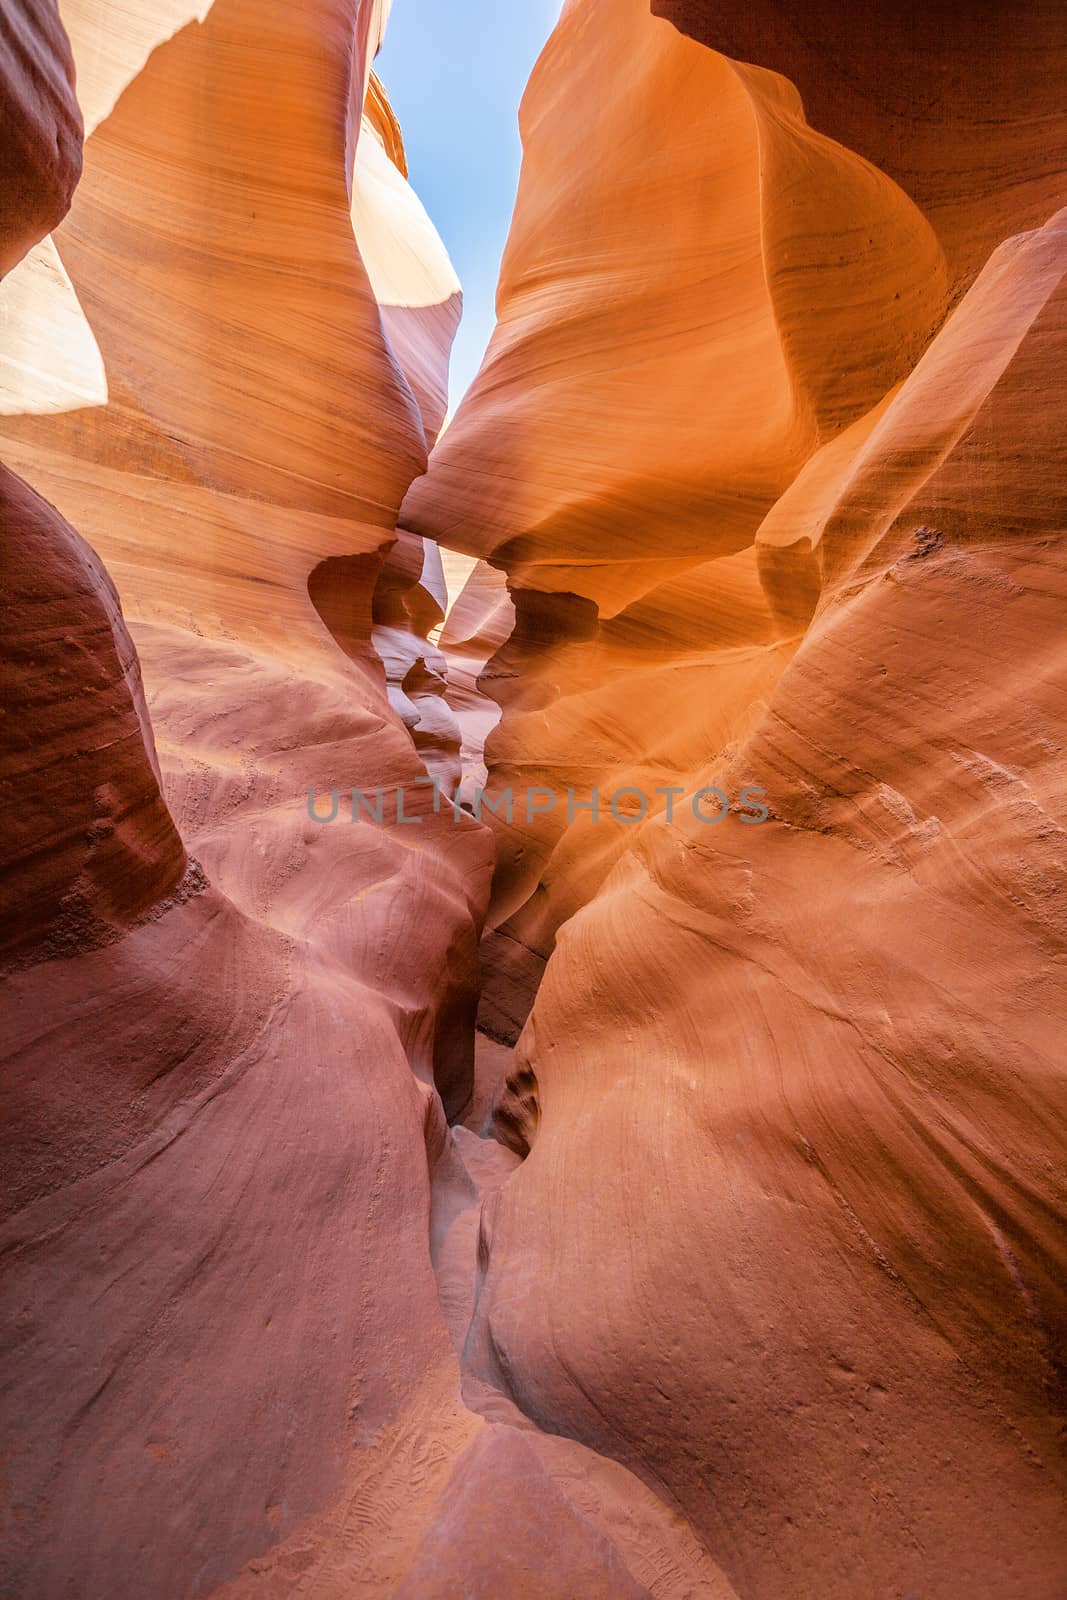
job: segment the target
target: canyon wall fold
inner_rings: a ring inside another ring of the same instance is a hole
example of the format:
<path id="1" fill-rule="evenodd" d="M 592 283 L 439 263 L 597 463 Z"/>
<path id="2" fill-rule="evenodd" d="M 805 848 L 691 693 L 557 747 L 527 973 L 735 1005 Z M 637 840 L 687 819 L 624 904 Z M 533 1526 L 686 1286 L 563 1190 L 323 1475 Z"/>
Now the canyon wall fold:
<path id="1" fill-rule="evenodd" d="M 445 701 L 445 657 L 428 638 L 444 621 L 448 590 L 434 543 L 395 528 L 398 504 L 441 426 L 460 289 L 441 242 L 406 180 L 403 138 L 370 64 L 389 6 L 330 0 L 296 10 L 273 0 L 155 0 L 135 16 L 110 0 L 65 5 L 90 138 L 71 217 L 12 271 L 0 304 L 11 338 L 0 367 L 3 455 L 32 485 L 0 475 L 4 595 L 2 1067 L 7 1118 L 0 1152 L 5 1496 L 0 1588 L 42 1600 L 69 1591 L 108 1597 L 456 1592 L 681 1596 L 694 1587 L 730 1600 L 730 1586 L 679 1516 L 619 1464 L 462 1399 L 458 1350 L 473 1301 L 477 1206 L 515 1158 L 448 1131 L 472 1101 L 478 942 L 493 863 L 488 830 L 434 799 L 427 778 L 459 781 L 461 728 Z M 13 82 L 4 109 L 49 137 L 61 107 L 76 130 L 70 59 L 53 11 L 24 10 L 55 56 Z M 77 168 L 73 131 L 65 186 L 17 196 L 18 253 L 58 222 Z M 353 792 L 370 802 L 352 825 Z"/>
<path id="2" fill-rule="evenodd" d="M 73 64 L 69 44 L 53 0 L 27 0 L 0 18 L 0 192 L 0 278 L 6 273 L 66 214 L 81 168 L 83 123 L 73 85 Z"/>
<path id="3" fill-rule="evenodd" d="M 890 0 L 877 0 L 865 10 L 867 37 L 858 39 L 855 20 L 837 0 L 762 0 L 739 9 L 721 0 L 651 0 L 651 10 L 693 39 L 741 61 L 752 62 L 788 77 L 800 92 L 812 124 L 892 177 L 926 213 L 945 249 L 958 287 L 971 282 L 995 246 L 1012 234 L 1042 224 L 1063 201 L 1063 173 L 1067 163 L 1067 142 L 1061 86 L 1067 61 L 1067 32 L 1056 0 L 971 0 L 965 11 L 946 0 L 911 9 Z"/>
<path id="4" fill-rule="evenodd" d="M 1065 1539 L 1067 775 L 1065 744 L 1067 233 L 1062 23 L 1051 3 L 930 10 L 679 0 L 568 0 L 522 102 L 523 169 L 486 362 L 446 429 L 448 359 L 462 297 L 447 251 L 408 179 L 403 133 L 373 67 L 388 0 L 16 0 L 0 19 L 0 667 L 0 1082 L 0 1425 L 5 1443 L 0 1590 L 24 1597 L 484 1600 L 960 1600 L 1062 1600 Z"/>
<path id="5" fill-rule="evenodd" d="M 53 246 L 107 370 L 97 403 L 4 417 L 4 458 L 61 508 L 93 549 L 41 498 L 4 473 L 5 683 L 19 712 L 4 718 L 4 1022 L 4 1424 L 7 1509 L 1 1587 L 21 1594 L 180 1595 L 211 1590 L 277 1547 L 283 1574 L 310 1564 L 288 1541 L 338 1498 L 373 1505 L 399 1430 L 414 1456 L 408 1524 L 386 1547 L 346 1544 L 338 1584 L 397 1581 L 413 1558 L 439 1481 L 480 1423 L 461 1409 L 428 1250 L 431 1154 L 439 1122 L 469 1098 L 477 935 L 491 866 L 482 830 L 435 815 L 411 739 L 387 701 L 385 671 L 371 645 L 375 598 L 399 503 L 437 425 L 457 286 L 416 202 L 363 206 L 361 232 L 379 231 L 379 282 L 393 241 L 428 260 L 407 346 L 394 351 L 352 230 L 356 140 L 381 9 L 347 0 L 301 8 L 223 1 L 211 7 L 71 5 L 67 13 L 90 129 L 83 183 Z M 308 815 L 308 790 L 328 815 L 330 790 L 412 785 L 418 828 L 325 826 Z M 45 124 L 44 68 L 4 104 Z M 59 221 L 61 206 L 46 189 L 29 215 L 37 236 Z"/>
<path id="6" fill-rule="evenodd" d="M 1064 908 L 1063 419 L 1066 124 L 1056 86 L 1065 35 L 1051 8 L 975 8 L 966 19 L 880 7 L 865 21 L 836 4 L 797 8 L 570 0 L 521 108 L 525 163 L 500 285 L 498 325 L 479 376 L 403 505 L 401 524 L 489 562 L 506 578 L 516 622 L 478 679 L 503 710 L 486 748 L 498 851 L 481 1011 L 490 1128 L 523 1162 L 481 1207 L 477 1304 L 464 1347 L 467 1387 L 627 1465 L 679 1509 L 745 1600 L 899 1594 L 1052 1600 L 1063 1590 L 1065 1249 Z M 740 803 L 755 789 L 766 820 Z"/>
<path id="7" fill-rule="evenodd" d="M 684 810 L 647 828 L 589 906 L 565 924 L 520 1044 L 512 1089 L 499 1108 L 531 1154 L 482 1219 L 487 1268 L 471 1343 L 477 1368 L 543 1426 L 572 1434 L 668 1485 L 741 1594 L 998 1593 L 1051 1598 L 1062 1586 L 1064 1349 L 1063 1022 L 1063 561 L 1062 436 L 1041 419 L 1060 412 L 1067 232 L 1061 223 L 1002 249 L 883 420 L 825 528 L 865 532 L 749 738 L 686 786 L 761 784 L 772 810 L 765 827 L 709 826 Z M 947 399 L 967 397 L 945 441 Z M 975 346 L 997 357 L 976 382 Z M 622 1268 L 612 1240 L 633 1241 Z"/>
<path id="8" fill-rule="evenodd" d="M 753 541 L 761 522 L 815 452 L 864 418 L 909 371 L 948 308 L 948 283 L 942 250 L 928 223 L 893 182 L 807 125 L 795 90 L 777 75 L 729 61 L 651 17 L 640 0 L 569 6 L 534 73 L 522 110 L 525 158 L 516 214 L 501 273 L 500 321 L 479 376 L 402 510 L 403 525 L 505 567 L 519 618 L 508 645 L 488 667 L 483 686 L 513 708 L 491 743 L 495 785 L 605 793 L 630 785 L 650 792 L 744 732 L 752 704 L 772 686 L 791 650 L 798 619 L 779 616 L 760 577 Z M 629 825 L 557 811 L 501 830 L 488 1001 L 499 1009 L 492 1028 L 513 1040 L 559 923 L 591 894 L 627 841 Z"/>

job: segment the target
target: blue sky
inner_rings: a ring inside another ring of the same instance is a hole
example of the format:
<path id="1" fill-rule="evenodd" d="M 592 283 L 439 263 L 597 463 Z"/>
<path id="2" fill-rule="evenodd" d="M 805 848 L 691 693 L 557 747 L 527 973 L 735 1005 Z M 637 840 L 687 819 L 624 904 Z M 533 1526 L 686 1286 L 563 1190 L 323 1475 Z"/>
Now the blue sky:
<path id="1" fill-rule="evenodd" d="M 474 376 L 494 325 L 496 283 L 515 198 L 521 155 L 517 126 L 518 105 L 535 60 L 559 17 L 560 0 L 394 0 L 386 38 L 374 67 L 387 90 L 403 130 L 411 180 L 447 246 L 464 291 L 464 315 L 453 352 L 450 391 L 453 409 Z"/>

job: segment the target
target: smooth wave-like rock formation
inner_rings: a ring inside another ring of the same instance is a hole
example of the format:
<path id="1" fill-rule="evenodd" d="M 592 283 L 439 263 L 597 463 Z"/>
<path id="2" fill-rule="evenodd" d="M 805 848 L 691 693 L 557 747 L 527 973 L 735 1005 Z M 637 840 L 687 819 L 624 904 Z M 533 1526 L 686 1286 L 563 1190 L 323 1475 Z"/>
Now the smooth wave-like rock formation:
<path id="1" fill-rule="evenodd" d="M 569 8 L 534 72 L 521 113 L 526 152 L 516 214 L 501 273 L 500 320 L 481 372 L 404 509 L 404 523 L 419 531 L 424 521 L 450 545 L 507 565 L 512 586 L 583 595 L 611 617 L 657 584 L 714 554 L 731 555 L 750 545 L 754 528 L 822 438 L 860 416 L 910 370 L 946 307 L 946 278 L 941 249 L 928 223 L 889 179 L 807 126 L 793 87 L 771 74 L 730 62 L 651 18 L 642 0 L 599 0 Z M 477 425 L 488 395 L 495 415 L 491 433 Z M 832 344 L 848 356 L 828 369 L 823 352 Z M 824 243 L 832 230 L 836 249 L 828 265 Z"/>
<path id="2" fill-rule="evenodd" d="M 5 477 L 5 630 L 29 692 L 18 721 L 4 720 L 5 798 L 17 802 L 12 921 L 22 960 L 4 979 L 4 1418 L 6 1491 L 19 1514 L 6 1526 L 2 1587 L 21 1594 L 179 1595 L 218 1586 L 338 1498 L 396 1471 L 388 1441 L 398 1428 L 443 1465 L 424 1474 L 424 1500 L 478 1421 L 450 1401 L 455 1372 L 428 1253 L 431 1129 L 469 1096 L 476 937 L 489 864 L 482 834 L 412 800 L 419 828 L 324 826 L 308 817 L 306 793 L 341 788 L 413 785 L 424 769 L 386 699 L 383 669 L 371 651 L 372 597 L 402 491 L 426 460 L 422 415 L 389 343 L 353 237 L 345 146 L 379 12 L 357 3 L 312 6 L 219 4 L 195 18 L 161 6 L 107 90 L 74 214 L 55 242 L 107 364 L 108 404 L 53 416 L 9 417 L 4 456 L 61 505 L 109 564 L 139 648 L 168 802 L 197 866 L 175 896 L 185 857 L 156 785 L 136 662 L 101 563 L 40 500 Z M 72 8 L 69 20 L 87 84 L 127 34 L 120 7 Z M 421 1536 L 413 1476 L 409 1545 L 359 1553 L 338 1535 L 348 1574 L 401 1575 Z M 60 942 L 21 913 L 78 899 Z M 89 933 L 123 919 L 125 935 L 105 947 Z M 59 220 L 49 203 L 37 231 Z"/>
<path id="3" fill-rule="evenodd" d="M 400 133 L 368 66 L 388 8 L 355 0 L 148 5 L 135 18 L 108 0 L 66 7 L 91 133 L 74 210 L 4 303 L 27 328 L 3 372 L 4 456 L 73 520 L 84 539 L 29 488 L 3 476 L 5 640 L 24 700 L 0 730 L 6 800 L 4 933 L 3 1325 L 5 1486 L 16 1512 L 5 1528 L 0 1587 L 40 1600 L 71 1590 L 99 1596 L 446 1594 L 455 1583 L 528 1595 L 722 1593 L 730 1589 L 682 1521 L 622 1467 L 462 1402 L 457 1352 L 475 1295 L 478 1196 L 507 1175 L 508 1151 L 459 1150 L 444 1121 L 471 1102 L 478 941 L 493 859 L 487 830 L 433 801 L 426 769 L 457 782 L 460 728 L 444 700 L 444 656 L 428 641 L 448 603 L 436 548 L 394 528 L 398 506 L 441 423 L 459 287 L 429 221 L 404 181 Z M 352 790 L 381 797 L 382 822 L 350 823 Z M 82 358 L 56 340 L 83 327 Z M 502 1566 L 505 1524 L 519 1545 Z M 35 234 L 59 219 L 42 203 Z"/>
<path id="4" fill-rule="evenodd" d="M 49 505 L 6 469 L 0 469 L 0 586 L 4 595 L 3 669 L 5 701 L 0 771 L 4 799 L 2 887 L 0 891 L 0 950 L 5 961 L 72 953 L 110 940 L 175 889 L 185 870 L 185 854 L 163 799 L 137 657 L 123 622 L 113 585 L 97 557 Z"/>
<path id="5" fill-rule="evenodd" d="M 1061 1600 L 1063 1565 L 1065 978 L 1066 239 L 1056 23 L 1050 5 L 927 14 L 665 0 L 569 0 L 523 103 L 524 170 L 486 366 L 442 433 L 460 285 L 407 176 L 402 132 L 371 66 L 390 6 L 375 0 L 62 0 L 72 52 L 48 0 L 16 0 L 0 21 L 0 382 L 4 714 L 0 721 L 1 1428 L 5 1444 L 0 1590 L 33 1600 L 402 1596 L 404 1600 L 865 1600 Z M 514 790 L 514 811 L 473 818 L 484 753 L 493 802 Z M 717 823 L 689 803 L 712 784 L 728 798 Z M 607 809 L 623 787 L 652 801 L 645 817 Z M 755 788 L 767 809 L 757 827 L 739 799 Z"/>
<path id="6" fill-rule="evenodd" d="M 1011 235 L 1042 224 L 1063 201 L 1067 148 L 1062 85 L 1067 66 L 1067 36 L 1058 0 L 971 0 L 965 11 L 950 0 L 932 0 L 919 10 L 880 0 L 865 8 L 862 22 L 843 0 L 761 0 L 739 7 L 726 0 L 651 0 L 651 11 L 710 48 L 785 75 L 797 86 L 812 124 L 892 177 L 923 210 L 944 246 L 957 285 L 970 283 L 995 246 Z"/>
<path id="7" fill-rule="evenodd" d="M 444 421 L 447 405 L 447 377 L 449 354 L 461 313 L 462 295 L 458 279 L 436 230 L 409 183 L 402 134 L 382 86 L 372 73 L 357 151 L 353 182 L 352 219 L 360 253 L 379 307 L 384 331 L 418 401 L 427 443 L 433 445 Z"/>
<path id="8" fill-rule="evenodd" d="M 824 561 L 839 559 L 838 582 L 751 736 L 701 777 L 729 792 L 740 782 L 762 784 L 773 806 L 767 826 L 708 828 L 686 812 L 648 828 L 591 904 L 566 924 L 545 974 L 500 1113 L 532 1154 L 482 1218 L 487 1271 L 478 1309 L 477 1369 L 534 1418 L 665 1482 L 743 1595 L 1014 1594 L 1047 1600 L 1063 1586 L 1065 1250 L 1059 1168 L 1067 1095 L 1062 1071 L 1064 760 L 1060 736 L 1064 598 L 1062 436 L 1045 418 L 1061 414 L 1067 232 L 1062 223 L 1004 246 L 895 403 L 827 515 Z M 638 1251 L 622 1272 L 611 1242 L 622 1237 Z M 983 502 L 974 499 L 974 463 L 982 462 Z"/>
<path id="9" fill-rule="evenodd" d="M 0 960 L 17 964 L 110 941 L 175 888 L 185 869 L 184 853 L 160 792 L 158 771 L 134 648 L 123 623 L 114 587 L 96 556 L 46 501 L 0 466 L 0 591 L 5 599 L 2 650 L 4 696 L 0 766 L 3 812 L 0 836 Z M 66 213 L 82 161 L 82 122 L 73 87 L 74 69 L 68 42 L 52 0 L 35 0 L 0 19 L 0 276 Z"/>
<path id="10" fill-rule="evenodd" d="M 499 850 L 481 1027 L 518 1050 L 485 1045 L 496 1134 L 523 1162 L 481 1207 L 479 1297 L 465 1348 L 467 1391 L 498 1394 L 535 1422 L 627 1464 L 681 1508 L 738 1593 L 755 1600 L 896 1593 L 1051 1600 L 1063 1589 L 1065 1249 L 1061 1156 L 1067 1112 L 1062 1056 L 1064 924 L 1063 451 L 1066 234 L 1062 110 L 1053 100 L 1060 36 L 1046 7 L 949 35 L 946 16 L 865 24 L 843 10 L 656 4 L 677 26 L 632 0 L 571 0 L 523 102 L 524 172 L 501 280 L 499 324 L 479 377 L 405 502 L 401 520 L 506 572 L 516 624 L 479 679 L 504 710 L 487 747 L 492 792 L 554 792 L 553 810 L 493 820 Z M 565 809 L 622 788 L 677 790 L 632 821 Z M 732 802 L 720 823 L 695 816 L 689 797 L 713 784 Z M 765 792 L 768 820 L 745 827 L 737 796 L 750 785 Z"/>
<path id="11" fill-rule="evenodd" d="M 73 85 L 73 64 L 69 45 L 54 0 L 20 0 L 0 17 L 0 278 L 66 214 L 81 168 L 82 120 Z"/>
<path id="12" fill-rule="evenodd" d="M 796 91 L 780 77 L 707 50 L 651 16 L 640 0 L 603 0 L 569 7 L 536 69 L 522 109 L 525 157 L 516 214 L 502 269 L 499 324 L 476 382 L 403 507 L 404 525 L 505 567 L 519 618 L 506 649 L 488 666 L 482 687 L 512 709 L 490 745 L 496 787 L 575 789 L 583 804 L 631 785 L 653 795 L 748 729 L 753 705 L 770 691 L 795 645 L 798 618 L 782 618 L 761 577 L 754 544 L 760 524 L 812 456 L 846 429 L 857 426 L 912 367 L 948 308 L 948 282 L 942 250 L 928 222 L 890 179 L 807 125 Z M 557 808 L 501 829 L 488 998 L 495 1033 L 514 1039 L 559 924 L 591 895 L 629 839 L 630 825 Z"/>

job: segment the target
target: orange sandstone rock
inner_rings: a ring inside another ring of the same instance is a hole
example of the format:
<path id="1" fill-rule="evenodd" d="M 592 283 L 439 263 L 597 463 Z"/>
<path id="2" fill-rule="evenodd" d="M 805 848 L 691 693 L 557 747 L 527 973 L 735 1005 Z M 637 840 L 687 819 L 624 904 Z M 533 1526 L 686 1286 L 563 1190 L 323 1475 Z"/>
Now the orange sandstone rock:
<path id="1" fill-rule="evenodd" d="M 63 511 L 0 476 L 9 651 L 23 693 L 0 727 L 5 813 L 2 1427 L 11 1518 L 0 1587 L 39 1600 L 62 1593 L 270 1600 L 362 1594 L 849 1600 L 868 1593 L 1054 1600 L 1063 1592 L 1064 1078 L 1063 435 L 1067 232 L 1047 201 L 1063 161 L 1047 89 L 1056 40 L 1043 6 L 948 51 L 935 10 L 928 49 L 883 7 L 869 41 L 827 0 L 807 18 L 661 0 L 570 0 L 524 102 L 525 167 L 487 365 L 421 474 L 441 425 L 459 285 L 406 179 L 402 135 L 370 67 L 389 6 L 364 0 L 152 0 L 134 17 L 115 0 L 66 0 L 89 131 L 85 178 L 68 222 L 13 273 L 2 310 L 24 329 L 0 377 L 4 456 Z M 11 259 L 57 221 L 72 175 L 40 139 L 72 112 L 52 12 L 27 4 L 0 32 L 15 147 Z M 517 791 L 518 816 L 493 822 L 497 851 L 478 1080 L 472 1059 L 480 932 L 492 865 L 488 830 L 433 804 L 426 769 L 450 786 L 481 758 L 488 694 L 492 794 Z M 678 791 L 644 821 L 522 814 L 527 789 Z M 765 790 L 767 822 L 699 821 L 688 798 L 704 785 Z M 479 558 L 456 604 L 434 538 Z M 353 790 L 382 805 L 380 821 L 344 822 Z M 922 117 L 941 104 L 945 160 Z M 1003 74 L 981 83 L 993 38 Z"/>
<path id="2" fill-rule="evenodd" d="M 971 0 L 965 11 L 950 0 L 934 0 L 917 9 L 879 0 L 864 9 L 862 21 L 843 0 L 761 0 L 741 8 L 723 0 L 652 0 L 651 10 L 709 48 L 788 76 L 797 87 L 811 125 L 867 158 L 896 181 L 922 207 L 943 244 L 957 285 L 970 283 L 996 245 L 1010 235 L 1042 224 L 1063 201 L 1067 140 L 1061 87 L 1067 63 L 1067 34 L 1058 0 Z"/>
<path id="3" fill-rule="evenodd" d="M 523 106 L 524 170 L 499 289 L 500 321 L 479 375 L 402 509 L 404 525 L 505 567 L 519 618 L 506 649 L 487 666 L 482 687 L 510 711 L 488 745 L 494 788 L 553 789 L 562 799 L 551 814 L 500 826 L 487 992 L 495 1033 L 514 1039 L 558 925 L 593 893 L 630 837 L 628 824 L 569 815 L 562 796 L 573 786 L 580 801 L 636 785 L 663 811 L 655 792 L 743 733 L 795 647 L 797 620 L 781 616 L 761 577 L 753 543 L 761 523 L 812 456 L 862 419 L 912 367 L 947 308 L 944 256 L 927 221 L 887 177 L 807 125 L 796 90 L 777 75 L 730 61 L 683 36 L 636 0 L 570 5 L 536 69 Z"/>
<path id="4" fill-rule="evenodd" d="M 764 827 L 700 824 L 688 811 L 646 827 L 595 898 L 566 924 L 545 974 L 500 1111 L 531 1154 L 482 1214 L 485 1283 L 468 1347 L 476 1372 L 545 1428 L 568 1433 L 668 1487 L 741 1594 L 850 1597 L 894 1588 L 934 1597 L 1005 1592 L 1049 1600 L 1063 1588 L 1062 1350 L 1067 1316 L 1061 1151 L 1067 1104 L 1059 1041 L 1063 1028 L 1065 766 L 1060 731 L 1065 576 L 1062 431 L 1067 233 L 1061 220 L 1001 249 L 828 497 L 822 546 L 835 580 L 750 737 L 687 781 L 765 786 L 773 813 Z"/>
<path id="5" fill-rule="evenodd" d="M 499 850 L 482 1026 L 519 1043 L 496 1096 L 497 1134 L 524 1163 L 484 1198 L 478 1225 L 479 1295 L 464 1347 L 465 1392 L 625 1463 L 685 1514 L 737 1592 L 755 1600 L 850 1600 L 866 1592 L 1053 1600 L 1063 1589 L 1064 1128 L 1063 673 L 1065 228 L 1050 199 L 1065 165 L 1040 55 L 1051 13 L 1033 11 L 982 117 L 990 45 L 934 50 L 915 84 L 891 29 L 886 59 L 838 9 L 836 37 L 789 14 L 729 16 L 742 65 L 715 52 L 723 7 L 672 6 L 684 33 L 625 0 L 568 5 L 524 102 L 525 169 L 501 285 L 501 320 L 481 375 L 406 501 L 401 520 L 506 570 L 517 624 L 480 679 L 504 709 L 487 749 L 493 791 L 541 784 L 561 798 L 549 816 L 495 824 Z M 683 799 L 637 826 L 567 819 L 562 796 L 674 783 Z M 698 821 L 688 797 L 706 785 L 766 790 L 768 822 Z M 826 73 L 804 122 L 779 41 L 814 39 L 796 77 Z M 919 115 L 947 73 L 944 173 Z M 854 59 L 860 64 L 837 121 L 817 115 Z M 860 155 L 886 154 L 884 176 L 831 139 L 855 125 Z M 1009 87 L 1037 80 L 1031 120 Z"/>
<path id="6" fill-rule="evenodd" d="M 106 382 L 83 385 L 69 363 L 39 370 L 24 408 L 25 371 L 3 377 L 5 455 L 73 517 L 112 572 L 140 655 L 167 802 L 195 865 L 175 895 L 182 848 L 156 790 L 136 665 L 100 564 L 57 518 L 64 581 L 80 595 L 78 654 L 115 751 L 65 744 L 48 884 L 31 883 L 35 908 L 81 873 L 91 913 L 123 938 L 79 938 L 6 976 L 1 1047 L 7 1113 L 3 1173 L 5 1483 L 17 1509 L 0 1564 L 0 1587 L 42 1599 L 70 1588 L 112 1596 L 351 1594 L 446 1589 L 441 1540 L 463 1582 L 500 1589 L 499 1525 L 478 1517 L 478 1505 L 527 1484 L 547 1502 L 523 1519 L 532 1547 L 562 1518 L 568 1538 L 538 1552 L 532 1584 L 573 1595 L 591 1573 L 603 1591 L 680 1595 L 692 1572 L 730 1590 L 692 1536 L 635 1478 L 579 1446 L 518 1441 L 522 1417 L 490 1420 L 467 1403 L 432 1260 L 455 1224 L 449 1302 L 470 1320 L 476 1187 L 444 1121 L 471 1100 L 477 941 L 492 862 L 487 831 L 434 805 L 420 755 L 455 762 L 459 732 L 429 676 L 446 597 L 433 547 L 393 532 L 398 505 L 440 421 L 457 286 L 423 213 L 401 184 L 400 153 L 378 90 L 363 120 L 364 91 L 386 8 L 341 0 L 296 9 L 277 2 L 154 3 L 132 18 L 107 0 L 72 0 L 69 18 L 94 126 L 75 212 L 53 244 L 71 293 L 43 300 L 52 256 L 24 278 L 18 303 L 44 331 L 55 304 L 89 329 Z M 53 607 L 41 640 L 41 704 L 64 738 L 65 611 Z M 372 646 L 391 630 L 417 720 L 413 740 L 387 696 L 386 668 Z M 123 778 L 110 809 L 123 827 L 84 842 L 74 825 L 102 817 L 98 767 Z M 347 822 L 351 791 L 382 792 L 382 822 Z M 28 490 L 9 494 L 30 535 L 47 515 Z"/>

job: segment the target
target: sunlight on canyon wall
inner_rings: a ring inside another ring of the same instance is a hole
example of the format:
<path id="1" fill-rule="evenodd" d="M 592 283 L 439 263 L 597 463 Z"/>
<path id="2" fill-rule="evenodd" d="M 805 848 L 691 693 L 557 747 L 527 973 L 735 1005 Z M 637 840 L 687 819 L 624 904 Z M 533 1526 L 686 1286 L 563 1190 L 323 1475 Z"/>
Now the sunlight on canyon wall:
<path id="1" fill-rule="evenodd" d="M 1058 1600 L 1067 1588 L 1063 1532 L 1065 849 L 1067 213 L 1062 21 L 1053 5 L 849 9 L 839 0 L 568 0 L 522 102 L 523 173 L 484 367 L 446 428 L 448 358 L 463 299 L 449 256 L 409 179 L 402 131 L 372 66 L 391 8 L 380 0 L 17 0 L 0 21 L 0 574 L 4 608 L 0 855 L 4 1524 L 0 1590 L 31 1600 L 398 1596 L 405 1600 L 874 1600 Z M 352 789 L 386 796 L 382 819 L 350 823 Z M 691 803 L 712 786 L 728 800 L 717 822 Z M 755 787 L 768 815 L 751 827 L 738 798 Z M 606 803 L 624 787 L 649 802 L 629 816 Z M 526 815 L 529 789 L 557 802 Z"/>

